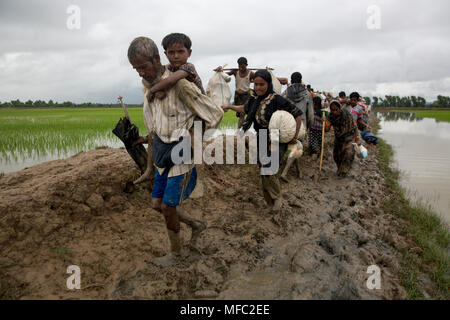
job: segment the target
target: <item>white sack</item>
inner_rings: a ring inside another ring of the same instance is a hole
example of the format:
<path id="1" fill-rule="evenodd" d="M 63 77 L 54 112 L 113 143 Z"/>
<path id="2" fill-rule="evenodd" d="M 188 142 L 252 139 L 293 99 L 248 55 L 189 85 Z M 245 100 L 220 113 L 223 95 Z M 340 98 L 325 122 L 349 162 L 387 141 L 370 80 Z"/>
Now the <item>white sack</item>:
<path id="1" fill-rule="evenodd" d="M 209 81 L 207 87 L 206 93 L 213 101 L 216 105 L 221 106 L 226 105 L 230 105 L 231 96 L 232 96 L 230 89 L 225 79 L 229 79 L 229 76 L 222 72 L 216 72 Z"/>
<path id="2" fill-rule="evenodd" d="M 280 96 L 282 93 L 282 86 L 278 79 L 275 76 L 270 70 L 267 70 L 270 74 L 272 78 L 273 90 L 274 88 L 275 93 L 279 94 Z"/>
<path id="3" fill-rule="evenodd" d="M 277 140 L 281 143 L 287 143 L 291 141 L 294 137 L 296 132 L 296 122 L 292 114 L 286 111 L 279 110 L 274 112 L 270 120 L 269 125 L 271 140 Z M 276 137 L 275 133 L 279 131 L 279 140 L 274 137 Z"/>

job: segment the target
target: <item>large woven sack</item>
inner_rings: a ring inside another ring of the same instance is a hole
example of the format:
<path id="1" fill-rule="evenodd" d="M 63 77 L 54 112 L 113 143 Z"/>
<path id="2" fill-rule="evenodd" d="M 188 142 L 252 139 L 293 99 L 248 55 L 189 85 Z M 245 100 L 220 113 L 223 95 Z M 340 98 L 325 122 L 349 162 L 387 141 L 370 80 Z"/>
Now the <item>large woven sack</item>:
<path id="1" fill-rule="evenodd" d="M 206 90 L 207 95 L 211 98 L 216 105 L 221 106 L 226 105 L 230 105 L 231 95 L 232 97 L 231 91 L 225 79 L 229 78 L 225 73 L 221 72 L 216 72 L 209 81 L 207 87 L 207 92 Z"/>
<path id="2" fill-rule="evenodd" d="M 281 143 L 287 143 L 291 141 L 294 137 L 296 132 L 296 122 L 292 114 L 286 111 L 280 110 L 274 112 L 270 120 L 269 124 L 270 136 L 272 141 L 277 140 Z M 276 132 L 279 132 L 278 140 L 276 137 Z"/>
<path id="3" fill-rule="evenodd" d="M 274 91 L 278 94 L 281 95 L 282 91 L 282 86 L 280 82 L 270 70 L 267 70 L 270 74 L 272 78 L 272 82 Z"/>

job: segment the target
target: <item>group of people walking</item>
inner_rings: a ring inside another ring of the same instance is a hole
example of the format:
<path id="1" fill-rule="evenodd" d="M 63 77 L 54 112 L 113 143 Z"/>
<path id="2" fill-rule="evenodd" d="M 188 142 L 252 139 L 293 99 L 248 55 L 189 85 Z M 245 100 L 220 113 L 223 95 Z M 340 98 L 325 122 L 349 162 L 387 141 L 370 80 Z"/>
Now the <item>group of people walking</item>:
<path id="1" fill-rule="evenodd" d="M 179 207 L 183 200 L 189 197 L 196 185 L 197 174 L 194 164 L 189 163 L 174 164 L 170 156 L 173 149 L 183 139 L 179 132 L 186 131 L 192 134 L 194 120 L 202 120 L 204 129 L 217 128 L 226 110 L 234 110 L 239 118 L 238 125 L 244 132 L 254 127 L 258 141 L 257 145 L 260 149 L 260 129 L 268 129 L 272 115 L 280 110 L 290 113 L 296 121 L 296 133 L 290 142 L 278 144 L 278 148 L 274 148 L 269 141 L 264 147 L 265 153 L 258 152 L 258 163 L 261 168 L 271 167 L 259 159 L 261 154 L 279 153 L 278 159 L 282 159 L 289 145 L 299 139 L 304 143 L 308 140 L 308 150 L 316 159 L 321 150 L 323 132 L 334 128 L 335 138 L 333 156 L 338 169 L 337 174 L 341 177 L 347 175 L 351 167 L 355 154 L 353 143 L 360 145 L 358 125 L 370 129 L 363 116 L 366 112 L 358 94 L 352 93 L 348 101 L 345 96 L 335 100 L 331 96 L 323 97 L 303 85 L 301 73 L 295 72 L 291 75 L 290 84 L 282 94 L 277 94 L 274 90 L 272 75 L 266 70 L 251 71 L 247 69 L 247 59 L 243 57 L 238 59 L 238 68 L 227 73 L 236 77 L 236 91 L 233 105 L 218 106 L 206 95 L 194 65 L 187 61 L 191 54 L 191 40 L 185 34 L 173 33 L 163 38 L 162 45 L 170 64 L 166 66 L 162 65 L 157 46 L 151 39 L 144 37 L 133 39 L 128 50 L 128 59 L 141 78 L 144 86 L 144 119 L 149 134 L 147 138 L 141 137 L 135 143 L 149 143 L 149 150 L 152 154 L 153 163 L 148 165 L 147 171 L 156 168 L 152 197 L 152 207 L 164 215 L 172 251 L 166 256 L 154 259 L 153 263 L 163 266 L 171 265 L 182 257 L 182 247 L 179 235 L 181 220 L 192 228 L 191 248 L 195 248 L 196 237 L 207 227 L 204 222 L 194 219 Z M 277 172 L 266 172 L 261 176 L 264 199 L 274 214 L 282 209 L 281 187 Z M 215 71 L 223 71 L 220 67 Z"/>

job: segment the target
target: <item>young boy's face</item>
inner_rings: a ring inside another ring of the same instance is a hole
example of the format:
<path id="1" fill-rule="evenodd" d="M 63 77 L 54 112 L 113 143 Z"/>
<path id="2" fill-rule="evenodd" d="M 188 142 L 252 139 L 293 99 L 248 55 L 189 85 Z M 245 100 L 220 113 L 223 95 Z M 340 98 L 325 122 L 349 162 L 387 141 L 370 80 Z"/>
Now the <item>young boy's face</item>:
<path id="1" fill-rule="evenodd" d="M 358 101 L 357 98 L 354 97 L 350 99 L 350 103 L 353 107 L 356 106 Z"/>
<path id="2" fill-rule="evenodd" d="M 170 63 L 173 67 L 178 68 L 182 65 L 186 63 L 191 54 L 192 50 L 190 48 L 189 50 L 181 43 L 177 43 L 170 45 L 165 52 L 166 55 Z"/>

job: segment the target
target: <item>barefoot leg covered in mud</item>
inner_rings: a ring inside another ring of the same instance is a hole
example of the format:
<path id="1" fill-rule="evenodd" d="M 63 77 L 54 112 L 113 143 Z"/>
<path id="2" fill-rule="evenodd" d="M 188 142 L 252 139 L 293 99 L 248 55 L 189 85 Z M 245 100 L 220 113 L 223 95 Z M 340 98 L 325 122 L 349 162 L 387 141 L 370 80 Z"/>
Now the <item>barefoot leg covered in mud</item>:
<path id="1" fill-rule="evenodd" d="M 150 136 L 148 140 L 147 155 L 147 166 L 146 170 L 143 175 L 133 182 L 134 185 L 139 184 L 148 181 L 154 176 L 155 172 L 155 168 L 153 164 L 153 141 L 151 137 Z"/>
<path id="2" fill-rule="evenodd" d="M 171 252 L 164 256 L 155 258 L 150 261 L 154 264 L 161 267 L 169 267 L 175 265 L 179 263 L 183 257 L 180 233 L 168 229 L 167 231 L 171 246 Z"/>
<path id="3" fill-rule="evenodd" d="M 262 181 L 262 185 L 264 198 L 271 209 L 270 211 L 273 213 L 276 213 L 280 211 L 282 206 L 281 191 L 280 183 L 278 178 L 274 175 L 268 175 L 266 176 L 261 176 Z"/>
<path id="4" fill-rule="evenodd" d="M 199 235 L 201 234 L 201 232 L 205 230 L 207 226 L 205 222 L 203 221 L 197 220 L 189 216 L 189 214 L 181 208 L 177 207 L 177 212 L 179 220 L 192 228 L 192 236 L 190 242 L 190 247 L 195 246 L 197 240 Z"/>
<path id="5" fill-rule="evenodd" d="M 293 158 L 288 158 L 287 161 L 286 165 L 280 177 L 282 180 L 287 182 L 287 175 L 289 170 L 295 159 Z"/>
<path id="6" fill-rule="evenodd" d="M 171 247 L 170 251 L 167 255 L 153 259 L 151 262 L 159 266 L 166 267 L 170 266 L 178 262 L 178 258 L 182 253 L 182 244 L 180 236 L 180 225 L 178 217 L 175 206 L 168 206 L 164 204 L 161 205 L 161 210 L 164 216 L 166 223 L 167 231 Z"/>

